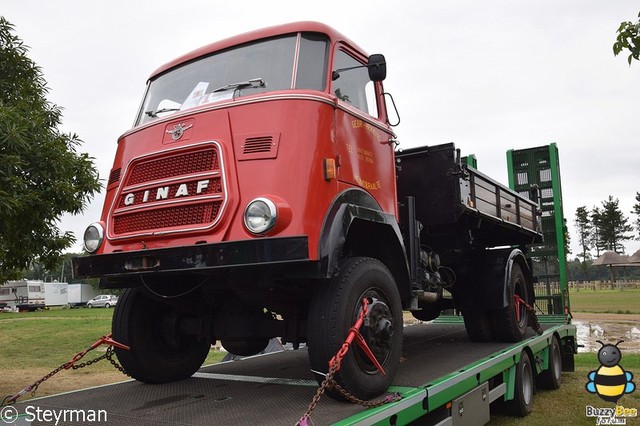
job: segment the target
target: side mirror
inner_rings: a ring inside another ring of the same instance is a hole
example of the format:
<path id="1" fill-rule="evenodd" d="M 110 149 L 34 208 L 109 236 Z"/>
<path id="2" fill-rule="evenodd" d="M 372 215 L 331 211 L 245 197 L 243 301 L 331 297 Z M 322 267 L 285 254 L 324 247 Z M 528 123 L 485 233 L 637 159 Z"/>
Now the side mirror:
<path id="1" fill-rule="evenodd" d="M 384 55 L 380 54 L 374 54 L 369 56 L 367 65 L 369 77 L 372 81 L 383 81 L 386 77 L 386 61 Z"/>

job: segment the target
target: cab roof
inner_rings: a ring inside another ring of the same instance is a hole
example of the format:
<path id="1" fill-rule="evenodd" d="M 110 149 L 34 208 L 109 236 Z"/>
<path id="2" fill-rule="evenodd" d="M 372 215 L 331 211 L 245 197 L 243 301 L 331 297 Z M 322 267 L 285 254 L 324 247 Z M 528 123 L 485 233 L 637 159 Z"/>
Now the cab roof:
<path id="1" fill-rule="evenodd" d="M 347 44 L 352 48 L 366 55 L 362 49 L 346 37 L 331 27 L 322 23 L 310 21 L 302 21 L 264 28 L 245 33 L 212 43 L 192 51 L 173 60 L 165 64 L 154 71 L 148 79 L 151 80 L 163 73 L 175 67 L 192 61 L 200 57 L 206 56 L 218 51 L 222 51 L 231 47 L 247 43 L 256 40 L 273 37 L 281 35 L 302 32 L 308 32 L 321 33 L 328 36 L 332 45 L 338 42 L 342 42 Z"/>

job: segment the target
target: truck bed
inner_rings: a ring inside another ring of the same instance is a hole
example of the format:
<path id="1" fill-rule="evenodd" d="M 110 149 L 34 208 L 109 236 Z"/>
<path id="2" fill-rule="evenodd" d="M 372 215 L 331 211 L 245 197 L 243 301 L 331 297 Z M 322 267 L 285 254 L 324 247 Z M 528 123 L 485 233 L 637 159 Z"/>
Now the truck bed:
<path id="1" fill-rule="evenodd" d="M 435 249 L 448 249 L 469 248 L 474 246 L 491 247 L 510 245 L 523 245 L 541 241 L 542 236 L 537 204 L 460 161 L 460 154 L 451 143 L 442 145 L 409 149 L 396 154 L 398 161 L 398 196 L 400 200 L 408 196 L 415 196 L 416 212 L 417 218 L 425 228 L 430 246 Z"/>
<path id="2" fill-rule="evenodd" d="M 131 380 L 115 384 L 30 400 L 16 405 L 20 413 L 25 413 L 26 406 L 37 407 L 43 410 L 107 410 L 109 425 L 245 425 L 249 424 L 272 425 L 294 425 L 304 413 L 318 387 L 309 369 L 306 349 L 285 351 L 202 367 L 192 378 L 178 382 L 160 385 L 147 385 Z M 468 339 L 463 325 L 454 320 L 455 324 L 422 323 L 406 327 L 402 362 L 391 390 L 403 393 L 402 401 L 367 410 L 360 406 L 334 400 L 324 395 L 311 417 L 314 424 L 372 424 L 414 406 L 436 408 L 437 401 L 451 398 L 448 394 L 454 386 L 464 392 L 464 386 L 475 386 L 481 372 L 487 372 L 491 367 L 500 371 L 522 350 L 522 344 L 545 345 L 552 329 L 562 328 L 561 324 L 552 327 L 542 336 L 533 336 L 527 342 L 517 344 L 495 343 L 472 343 Z"/>

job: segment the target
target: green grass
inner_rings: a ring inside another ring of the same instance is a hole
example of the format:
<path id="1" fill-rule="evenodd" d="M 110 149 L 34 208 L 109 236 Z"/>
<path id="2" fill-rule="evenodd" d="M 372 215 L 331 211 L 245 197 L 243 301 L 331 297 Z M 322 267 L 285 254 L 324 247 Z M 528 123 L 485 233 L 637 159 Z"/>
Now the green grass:
<path id="1" fill-rule="evenodd" d="M 618 290 L 600 290 L 596 291 L 583 289 L 579 291 L 571 290 L 570 295 L 571 311 L 576 312 L 606 313 L 627 314 L 640 314 L 640 289 Z"/>
<path id="2" fill-rule="evenodd" d="M 45 367 L 55 367 L 69 360 L 72 355 L 84 349 L 101 337 L 110 332 L 113 309 L 99 309 L 54 309 L 29 313 L 6 313 L 0 314 L 0 359 L 4 368 Z"/>
<path id="3" fill-rule="evenodd" d="M 101 337 L 110 333 L 111 329 L 111 322 L 114 309 L 95 308 L 91 309 L 68 309 L 54 308 L 49 310 L 19 313 L 6 313 L 0 314 L 0 357 L 3 367 L 9 368 L 32 367 L 55 367 L 67 361 L 75 354 L 85 349 Z M 209 363 L 217 362 L 225 355 L 212 351 L 205 362 Z M 101 352 L 100 347 L 84 356 L 87 360 L 104 352 L 107 346 L 103 346 Z M 16 352 L 20 353 L 19 357 L 15 356 Z"/>

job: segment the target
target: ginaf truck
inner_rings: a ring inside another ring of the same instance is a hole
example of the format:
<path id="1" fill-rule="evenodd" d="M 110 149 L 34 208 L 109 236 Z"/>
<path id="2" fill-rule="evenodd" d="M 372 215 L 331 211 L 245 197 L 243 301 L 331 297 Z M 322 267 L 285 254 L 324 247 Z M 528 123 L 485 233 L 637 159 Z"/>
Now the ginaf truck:
<path id="1" fill-rule="evenodd" d="M 275 336 L 295 347 L 306 344 L 311 368 L 320 383 L 328 372 L 328 362 L 342 346 L 349 331 L 367 305 L 360 334 L 364 343 L 348 351 L 334 380 L 356 398 L 369 399 L 387 390 L 401 361 L 404 310 L 420 320 L 431 320 L 450 308 L 461 312 L 471 341 L 520 341 L 526 333 L 534 300 L 531 265 L 526 256 L 526 245 L 541 239 L 537 204 L 466 165 L 453 143 L 400 150 L 390 122 L 395 115 L 392 99 L 383 89 L 387 65 L 383 54 L 368 55 L 358 45 L 328 26 L 308 21 L 259 30 L 210 44 L 167 63 L 151 74 L 133 127 L 119 138 L 101 218 L 86 229 L 83 242 L 90 255 L 74 259 L 75 277 L 100 277 L 101 289 L 124 289 L 113 317 L 112 336 L 132 349 L 114 351 L 130 376 L 146 383 L 165 383 L 189 377 L 200 368 L 213 341 L 220 340 L 227 351 L 243 356 L 260 353 Z"/>

